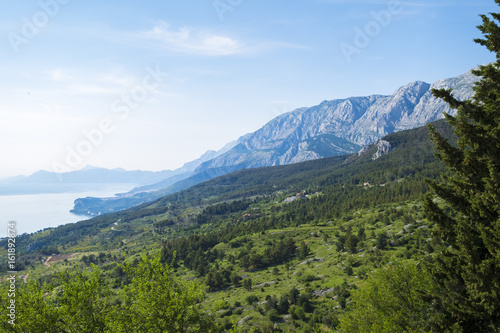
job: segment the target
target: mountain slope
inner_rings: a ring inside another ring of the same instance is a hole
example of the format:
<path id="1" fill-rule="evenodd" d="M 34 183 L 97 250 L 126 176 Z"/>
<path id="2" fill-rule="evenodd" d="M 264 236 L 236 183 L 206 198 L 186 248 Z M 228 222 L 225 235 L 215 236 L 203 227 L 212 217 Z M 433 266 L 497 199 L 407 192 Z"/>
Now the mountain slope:
<path id="1" fill-rule="evenodd" d="M 431 89 L 446 88 L 453 88 L 455 96 L 460 100 L 470 99 L 473 94 L 472 86 L 477 79 L 470 71 L 457 77 L 438 81 L 432 84 L 416 81 L 402 87 L 389 96 L 376 95 L 365 97 L 354 97 L 341 100 L 324 101 L 319 105 L 308 108 L 301 108 L 274 119 L 257 131 L 238 140 L 236 146 L 225 154 L 204 163 L 197 168 L 196 172 L 212 168 L 238 165 L 245 168 L 295 163 L 316 158 L 334 156 L 354 152 L 390 133 L 421 126 L 427 123 L 443 118 L 443 112 L 453 113 L 446 103 L 433 97 Z M 328 151 L 309 144 L 309 140 L 326 135 L 334 139 L 334 143 L 330 144 Z"/>
<path id="2" fill-rule="evenodd" d="M 32 236 L 28 235 L 20 237 L 19 246 L 33 250 L 75 244 L 84 241 L 86 245 L 98 248 L 111 248 L 121 246 L 123 240 L 130 237 L 155 242 L 161 241 L 154 231 L 158 223 L 168 222 L 175 231 L 185 229 L 189 233 L 202 227 L 196 221 L 196 214 L 205 206 L 239 199 L 262 198 L 271 202 L 280 202 L 288 196 L 306 190 L 311 193 L 319 192 L 324 194 L 314 200 L 295 203 L 287 208 L 293 216 L 298 216 L 305 223 L 316 214 L 323 214 L 323 218 L 370 204 L 371 206 L 420 198 L 429 189 L 423 179 L 427 177 L 437 179 L 445 169 L 442 164 L 433 156 L 433 145 L 428 138 L 429 133 L 426 127 L 389 134 L 383 139 L 388 145 L 373 144 L 361 153 L 315 160 L 290 165 L 241 170 L 221 176 L 151 202 L 123 211 L 100 216 L 73 224 L 64 225 Z M 452 137 L 451 129 L 442 119 L 434 125 L 446 137 Z M 112 230 L 119 223 L 120 233 Z M 314 205 L 306 209 L 299 209 L 303 205 Z M 301 215 L 305 212 L 310 212 L 311 217 Z"/>
<path id="3" fill-rule="evenodd" d="M 97 215 L 128 208 L 133 205 L 154 200 L 164 195 L 170 194 L 223 174 L 243 169 L 290 164 L 327 157 L 343 155 L 359 151 L 364 146 L 370 144 L 390 133 L 418 127 L 430 122 L 443 118 L 443 112 L 453 113 L 446 103 L 433 97 L 431 90 L 435 88 L 453 88 L 455 97 L 462 101 L 473 96 L 472 84 L 478 80 L 470 71 L 454 78 L 436 81 L 432 84 L 418 81 L 410 83 L 396 90 L 393 94 L 388 96 L 376 95 L 324 101 L 318 105 L 308 108 L 300 108 L 277 117 L 255 132 L 242 136 L 226 152 L 220 151 L 216 157 L 200 164 L 190 176 L 176 183 L 161 184 L 154 185 L 158 192 L 146 193 L 130 193 L 126 199 L 118 198 L 113 201 L 108 198 L 103 199 L 93 198 L 80 199 L 74 209 L 78 214 Z"/>
<path id="4" fill-rule="evenodd" d="M 434 226 L 426 223 L 419 198 L 428 190 L 423 180 L 424 175 L 435 179 L 444 168 L 433 156 L 433 147 L 426 127 L 392 134 L 360 153 L 281 166 L 242 170 L 214 179 L 140 207 L 29 235 L 20 235 L 16 240 L 16 248 L 23 259 L 16 267 L 26 280 L 35 277 L 40 283 L 54 281 L 57 272 L 65 272 L 70 266 L 75 271 L 92 269 L 112 291 L 109 304 L 120 304 L 124 294 L 123 286 L 128 285 L 134 276 L 123 269 L 124 265 L 135 265 L 146 252 L 171 266 L 173 274 L 184 280 L 197 281 L 196 288 L 206 290 L 207 298 L 202 305 L 229 328 L 231 323 L 244 322 L 245 328 L 274 326 L 277 321 L 283 331 L 309 331 L 311 322 L 334 328 L 346 305 L 351 302 L 350 293 L 366 284 L 365 279 L 374 271 L 407 259 L 417 262 L 425 261 L 429 254 L 442 252 L 447 246 L 433 236 Z M 451 136 L 450 128 L 442 120 L 434 126 L 447 137 Z M 2 239 L 0 257 L 7 259 L 7 241 Z M 48 293 L 58 295 L 57 290 L 49 286 Z M 7 266 L 0 273 L 6 276 Z"/>

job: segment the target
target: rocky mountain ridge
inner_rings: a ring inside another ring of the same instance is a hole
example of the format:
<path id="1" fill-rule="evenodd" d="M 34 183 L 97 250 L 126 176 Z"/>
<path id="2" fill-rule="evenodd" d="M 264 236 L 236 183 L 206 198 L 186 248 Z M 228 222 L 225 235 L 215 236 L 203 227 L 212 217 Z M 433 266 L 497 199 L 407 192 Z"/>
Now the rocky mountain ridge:
<path id="1" fill-rule="evenodd" d="M 412 82 L 398 89 L 390 96 L 376 95 L 324 101 L 318 105 L 308 108 L 300 108 L 277 117 L 269 122 L 256 132 L 244 136 L 237 140 L 234 148 L 216 158 L 201 164 L 195 172 L 199 172 L 207 169 L 240 165 L 243 168 L 282 165 L 355 152 L 367 145 L 390 133 L 421 126 L 444 117 L 443 112 L 454 114 L 445 102 L 435 99 L 431 89 L 452 88 L 455 96 L 460 100 L 470 99 L 473 95 L 473 85 L 478 79 L 470 71 L 457 77 L 437 81 L 432 84 L 419 81 Z M 312 142 L 319 143 L 315 146 Z"/>
<path id="2" fill-rule="evenodd" d="M 392 95 L 374 95 L 363 97 L 352 97 L 344 99 L 326 100 L 315 106 L 299 108 L 275 118 L 253 133 L 246 134 L 217 152 L 216 156 L 201 163 L 189 176 L 182 179 L 170 178 L 147 187 L 136 189 L 133 193 L 129 193 L 120 203 L 115 200 L 92 198 L 78 201 L 77 212 L 95 215 L 127 208 L 182 190 L 218 176 L 242 169 L 291 164 L 316 159 L 353 153 L 391 133 L 422 126 L 430 122 L 444 118 L 443 112 L 454 114 L 445 102 L 436 99 L 432 94 L 432 89 L 453 89 L 454 96 L 460 100 L 470 99 L 473 95 L 473 84 L 480 79 L 469 72 L 456 77 L 437 81 L 431 84 L 420 81 L 416 81 L 399 88 Z M 380 156 L 388 152 L 390 147 L 381 146 Z"/>

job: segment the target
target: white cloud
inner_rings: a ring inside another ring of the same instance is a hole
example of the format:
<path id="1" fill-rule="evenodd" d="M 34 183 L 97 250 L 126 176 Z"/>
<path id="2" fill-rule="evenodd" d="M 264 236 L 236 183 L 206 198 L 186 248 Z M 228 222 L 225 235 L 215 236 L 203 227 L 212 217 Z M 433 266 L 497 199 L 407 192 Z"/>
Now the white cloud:
<path id="1" fill-rule="evenodd" d="M 242 43 L 230 37 L 201 30 L 184 27 L 177 29 L 172 29 L 168 23 L 163 21 L 156 24 L 151 30 L 129 33 L 126 36 L 136 42 L 139 41 L 143 42 L 146 46 L 157 48 L 161 48 L 176 52 L 209 56 L 219 56 L 236 54 L 242 51 L 243 47 Z"/>
<path id="2" fill-rule="evenodd" d="M 47 72 L 51 80 L 57 82 L 66 82 L 72 80 L 73 78 L 72 76 L 68 74 L 68 72 L 63 69 L 59 68 L 55 69 L 54 69 L 47 71 Z"/>
<path id="3" fill-rule="evenodd" d="M 50 86 L 49 91 L 55 94 L 76 95 L 117 95 L 139 83 L 141 77 L 136 77 L 123 73 L 123 69 L 117 69 L 102 73 L 98 73 L 90 71 L 72 70 L 60 68 L 57 68 L 46 71 L 49 79 L 54 84 Z"/>
<path id="4" fill-rule="evenodd" d="M 291 49 L 308 49 L 307 46 L 297 44 L 289 42 L 265 40 L 260 40 L 244 41 L 240 38 L 235 37 L 234 33 L 227 33 L 205 28 L 188 26 L 174 27 L 165 21 L 158 21 L 149 28 L 142 30 L 131 31 L 121 30 L 115 30 L 107 26 L 99 26 L 98 29 L 94 28 L 88 28 L 80 33 L 90 34 L 95 38 L 102 38 L 111 43 L 123 44 L 127 47 L 158 50 L 167 52 L 207 57 L 239 55 L 254 55 L 273 50 L 286 48 Z"/>

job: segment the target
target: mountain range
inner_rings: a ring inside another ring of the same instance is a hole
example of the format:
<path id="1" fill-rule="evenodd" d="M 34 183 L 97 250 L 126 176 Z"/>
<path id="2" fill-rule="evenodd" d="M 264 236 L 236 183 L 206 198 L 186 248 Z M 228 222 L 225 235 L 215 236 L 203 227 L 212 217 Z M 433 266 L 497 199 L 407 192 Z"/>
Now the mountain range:
<path id="1" fill-rule="evenodd" d="M 204 208 L 211 205 L 226 204 L 234 201 L 258 198 L 270 203 L 279 205 L 297 193 L 306 193 L 317 196 L 315 203 L 332 212 L 343 210 L 348 211 L 367 204 L 374 205 L 418 199 L 429 190 L 425 178 L 438 179 L 445 170 L 444 166 L 434 155 L 434 145 L 429 138 L 429 131 L 426 126 L 390 134 L 373 144 L 367 146 L 361 151 L 357 153 L 312 160 L 288 165 L 244 169 L 220 176 L 166 196 L 124 210 L 102 215 L 72 224 L 66 224 L 40 234 L 22 236 L 19 241 L 30 251 L 42 248 L 56 248 L 63 243 L 67 245 L 85 241 L 85 246 L 93 245 L 97 249 L 106 248 L 110 249 L 125 245 L 123 240 L 127 238 L 144 240 L 149 237 L 163 237 L 151 231 L 158 227 L 169 227 L 173 232 L 186 228 L 188 235 L 192 228 L 204 228 L 196 218 Z M 436 130 L 453 144 L 457 143 L 452 128 L 443 120 L 432 122 Z M 289 215 L 276 214 L 290 222 Z M 297 207 L 297 201 L 287 209 L 293 210 Z M 303 224 L 308 218 L 304 217 Z"/>
<path id="2" fill-rule="evenodd" d="M 443 113 L 454 113 L 444 101 L 435 99 L 431 89 L 453 89 L 454 96 L 461 101 L 473 97 L 473 84 L 480 79 L 469 72 L 456 77 L 440 80 L 430 84 L 419 80 L 398 88 L 392 95 L 375 95 L 323 101 L 319 104 L 311 107 L 302 107 L 274 118 L 257 131 L 244 135 L 235 141 L 229 143 L 219 151 L 208 151 L 199 158 L 185 164 L 179 169 L 154 172 L 148 171 L 128 171 L 121 169 L 108 169 L 93 167 L 87 167 L 81 170 L 61 174 L 45 171 L 39 171 L 28 177 L 21 176 L 0 180 L 0 190 L 28 193 L 32 190 L 38 193 L 49 185 L 53 187 L 52 191 L 64 190 L 64 184 L 121 183 L 130 183 L 138 186 L 129 192 L 116 195 L 110 198 L 80 198 L 75 201 L 73 213 L 94 216 L 121 210 L 171 194 L 216 177 L 243 169 L 291 164 L 311 160 L 353 153 L 391 133 L 418 127 L 444 117 Z"/>
<path id="3" fill-rule="evenodd" d="M 449 245 L 436 238 L 435 225 L 428 222 L 422 208 L 422 198 L 430 189 L 425 179 L 438 179 L 447 172 L 445 164 L 436 159 L 428 128 L 424 127 L 392 133 L 357 153 L 279 166 L 244 169 L 212 179 L 184 190 L 129 209 L 16 237 L 16 248 L 23 260 L 16 267 L 25 279 L 33 279 L 33 271 L 38 273 L 35 282 L 48 282 L 43 286 L 51 286 L 55 276 L 74 274 L 67 269 L 71 266 L 77 275 L 76 286 L 84 285 L 79 269 L 97 274 L 111 295 L 119 300 L 136 276 L 123 269 L 128 262 L 141 267 L 141 260 L 157 255 L 157 263 L 171 265 L 173 274 L 166 277 L 182 276 L 183 281 L 195 281 L 197 290 L 206 291 L 207 298 L 202 304 L 217 317 L 228 322 L 228 328 L 237 322 L 255 328 L 267 319 L 272 331 L 271 309 L 248 301 L 250 296 L 257 297 L 256 301 L 278 304 L 292 289 L 304 294 L 293 298 L 305 300 L 310 299 L 307 317 L 292 319 L 295 310 L 280 312 L 281 316 L 276 317 L 284 331 L 309 331 L 311 318 L 326 318 L 329 313 L 336 314 L 348 308 L 342 305 L 351 301 L 351 291 L 366 287 L 373 273 L 402 262 L 432 262 L 434 253 L 443 253 Z M 453 144 L 457 144 L 452 129 L 444 119 L 433 123 L 434 128 Z M 1 257 L 7 261 L 8 239 L 0 239 Z M 7 276 L 7 266 L 0 268 L 0 275 Z M 287 309 L 302 306 L 298 301 Z M 228 304 L 222 312 L 218 304 Z M 60 295 L 55 289 L 48 294 Z M 404 288 L 409 275 L 404 275 Z M 159 294 L 155 286 L 152 296 Z"/>
<path id="4" fill-rule="evenodd" d="M 473 95 L 473 86 L 479 79 L 469 71 L 456 77 L 436 81 L 431 84 L 419 80 L 398 88 L 392 95 L 375 95 L 342 99 L 326 100 L 315 106 L 303 107 L 276 117 L 254 133 L 246 134 L 217 152 L 211 152 L 212 158 L 207 158 L 193 170 L 180 176 L 169 177 L 155 184 L 137 188 L 128 193 L 116 198 L 82 198 L 75 201 L 74 213 L 94 216 L 124 209 L 185 189 L 202 182 L 237 170 L 269 166 L 284 165 L 322 158 L 353 153 L 391 133 L 421 126 L 444 117 L 443 113 L 455 114 L 444 101 L 435 99 L 431 89 L 453 89 L 454 96 L 460 100 L 470 99 Z"/>
<path id="5" fill-rule="evenodd" d="M 217 152 L 211 150 L 202 155 L 200 158 L 184 164 L 182 167 L 175 170 L 166 170 L 154 172 L 138 170 L 128 171 L 121 168 L 109 169 L 92 166 L 88 166 L 79 170 L 63 173 L 58 173 L 41 170 L 36 172 L 29 176 L 21 176 L 11 177 L 0 180 L 0 194 L 5 195 L 27 194 L 56 193 L 75 192 L 75 189 L 80 192 L 93 190 L 96 185 L 111 184 L 131 184 L 131 186 L 147 186 L 153 184 L 165 184 L 167 186 L 190 176 L 198 166 L 202 163 L 218 156 Z"/>
<path id="6" fill-rule="evenodd" d="M 418 127 L 433 121 L 443 118 L 443 112 L 453 113 L 446 103 L 433 97 L 431 89 L 453 88 L 454 94 L 459 100 L 470 99 L 473 94 L 472 85 L 478 79 L 470 71 L 457 77 L 438 81 L 431 84 L 419 81 L 413 82 L 401 87 L 390 96 L 376 95 L 324 101 L 318 105 L 308 108 L 300 108 L 277 117 L 255 132 L 244 136 L 237 140 L 235 147 L 223 154 L 200 165 L 195 172 L 224 167 L 248 168 L 289 164 L 314 159 L 352 153 L 390 133 Z"/>

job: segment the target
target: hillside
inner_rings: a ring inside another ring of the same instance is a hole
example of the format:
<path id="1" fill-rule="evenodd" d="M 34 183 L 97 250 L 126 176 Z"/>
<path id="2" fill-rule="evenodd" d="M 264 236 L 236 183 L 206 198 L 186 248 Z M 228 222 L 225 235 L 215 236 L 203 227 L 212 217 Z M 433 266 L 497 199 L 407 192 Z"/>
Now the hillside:
<path id="1" fill-rule="evenodd" d="M 241 170 L 221 176 L 151 202 L 120 212 L 108 214 L 74 224 L 65 225 L 32 237 L 42 243 L 69 243 L 87 237 L 95 237 L 95 245 L 110 246 L 103 230 L 109 229 L 117 219 L 127 223 L 127 231 L 124 235 L 135 235 L 134 228 L 148 220 L 153 221 L 164 219 L 165 216 L 181 214 L 181 210 L 187 207 L 201 207 L 210 204 L 255 196 L 270 197 L 296 193 L 308 189 L 312 191 L 328 191 L 333 194 L 341 187 L 349 185 L 352 193 L 367 193 L 360 185 L 367 183 L 381 185 L 371 188 L 375 203 L 381 199 L 380 194 L 404 188 L 406 199 L 417 198 L 424 190 L 418 189 L 414 195 L 406 191 L 416 182 L 425 188 L 423 177 L 437 178 L 442 169 L 432 153 L 432 145 L 428 138 L 428 130 L 423 127 L 418 129 L 399 132 L 384 137 L 383 141 L 388 142 L 391 147 L 389 154 L 376 159 L 374 157 L 380 145 L 375 144 L 360 153 L 310 161 L 290 165 Z M 442 120 L 435 125 L 450 136 L 449 129 Z M 151 230 L 154 226 L 150 224 L 147 228 Z M 369 201 L 368 197 L 362 199 Z M 406 182 L 398 181 L 402 179 Z"/>
<path id="2" fill-rule="evenodd" d="M 473 95 L 472 85 L 479 79 L 470 72 L 455 77 L 437 81 L 431 84 L 419 81 L 410 83 L 398 89 L 390 96 L 376 95 L 324 101 L 317 106 L 300 108 L 275 118 L 254 133 L 246 134 L 217 153 L 215 157 L 207 160 L 199 165 L 188 178 L 175 181 L 175 178 L 133 191 L 120 198 L 80 198 L 75 202 L 74 213 L 93 216 L 118 211 L 174 193 L 202 182 L 237 170 L 269 166 L 285 165 L 322 158 L 343 155 L 359 151 L 362 147 L 370 144 L 390 133 L 422 126 L 430 122 L 443 118 L 443 113 L 453 113 L 446 103 L 433 97 L 431 89 L 453 88 L 455 97 L 461 100 L 469 99 Z"/>
<path id="3" fill-rule="evenodd" d="M 263 328 L 276 320 L 283 329 L 306 332 L 312 326 L 335 327 L 349 302 L 351 292 L 367 278 L 372 270 L 396 258 L 417 258 L 440 248 L 440 243 L 427 241 L 432 236 L 424 221 L 420 199 L 428 190 L 423 177 L 438 178 L 444 167 L 433 157 L 433 147 L 428 138 L 428 130 L 424 127 L 391 134 L 359 153 L 282 166 L 241 170 L 222 176 L 129 210 L 101 216 L 88 220 L 18 237 L 17 246 L 23 259 L 20 269 L 31 276 L 40 276 L 43 281 L 54 281 L 52 274 L 71 265 L 85 267 L 92 263 L 97 264 L 118 297 L 127 278 L 118 264 L 136 261 L 140 252 L 146 250 L 159 251 L 163 262 L 172 264 L 179 276 L 201 282 L 208 293 L 203 306 L 209 311 L 216 311 L 220 322 L 227 327 L 237 321 L 246 329 L 253 327 Z M 447 137 L 452 137 L 450 129 L 444 121 L 437 121 L 434 126 Z M 51 265 L 41 265 L 40 260 L 49 256 Z"/>

